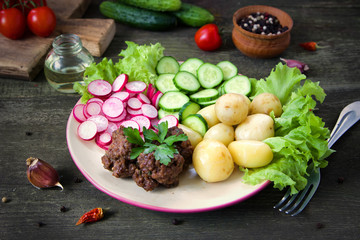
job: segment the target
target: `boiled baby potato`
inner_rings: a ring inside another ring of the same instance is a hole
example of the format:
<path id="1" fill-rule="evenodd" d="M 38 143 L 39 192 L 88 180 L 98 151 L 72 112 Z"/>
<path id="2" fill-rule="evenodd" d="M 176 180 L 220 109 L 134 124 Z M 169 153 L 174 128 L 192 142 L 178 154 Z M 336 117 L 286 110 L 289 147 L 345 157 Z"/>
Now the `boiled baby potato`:
<path id="1" fill-rule="evenodd" d="M 229 125 L 236 125 L 242 122 L 247 117 L 249 108 L 247 97 L 241 94 L 231 93 L 230 93 L 222 95 L 220 98 L 219 97 L 215 104 L 215 111 L 218 118 L 221 122 L 226 124 Z"/>
<path id="2" fill-rule="evenodd" d="M 256 140 L 261 141 L 274 136 L 274 122 L 272 118 L 268 115 L 259 113 L 257 114 L 249 115 L 245 120 L 236 127 L 235 132 L 235 139 L 238 140 Z"/>
<path id="3" fill-rule="evenodd" d="M 199 114 L 205 119 L 207 123 L 209 128 L 210 128 L 220 122 L 216 115 L 215 110 L 215 104 L 213 104 L 208 106 L 204 108 L 203 108 L 196 113 Z"/>
<path id="4" fill-rule="evenodd" d="M 273 158 L 273 153 L 271 149 L 268 145 L 263 142 L 254 140 L 241 140 L 239 141 L 235 141 L 229 144 L 228 148 L 230 152 L 235 163 L 240 166 L 247 168 L 256 168 L 265 166 L 271 162 Z"/>
<path id="5" fill-rule="evenodd" d="M 280 117 L 282 113 L 282 105 L 278 97 L 273 94 L 269 93 L 261 93 L 254 98 L 250 105 L 249 114 L 263 113 L 269 115 L 273 110 L 274 112 L 275 117 Z"/>
<path id="6" fill-rule="evenodd" d="M 213 139 L 217 140 L 221 142 L 226 146 L 231 142 L 234 141 L 235 135 L 234 129 L 233 126 L 230 126 L 223 123 L 219 123 L 208 129 L 204 136 L 204 139 Z"/>
<path id="7" fill-rule="evenodd" d="M 181 124 L 178 124 L 178 127 L 183 130 L 183 131 L 188 138 L 188 139 L 193 147 L 195 148 L 197 144 L 203 140 L 202 136 L 197 132 L 186 126 Z"/>
<path id="8" fill-rule="evenodd" d="M 193 165 L 196 171 L 200 178 L 207 182 L 217 182 L 225 180 L 230 176 L 234 169 L 234 162 L 231 155 L 229 150 L 224 144 L 219 141 L 211 139 L 205 139 L 198 144 L 194 150 L 193 155 Z"/>

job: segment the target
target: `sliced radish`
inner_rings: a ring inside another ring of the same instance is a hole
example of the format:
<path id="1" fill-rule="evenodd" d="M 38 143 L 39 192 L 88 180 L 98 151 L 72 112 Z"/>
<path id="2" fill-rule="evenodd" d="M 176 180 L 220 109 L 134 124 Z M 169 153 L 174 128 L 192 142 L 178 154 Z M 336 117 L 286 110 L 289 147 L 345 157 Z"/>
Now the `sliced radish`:
<path id="1" fill-rule="evenodd" d="M 122 114 L 119 116 L 115 118 L 107 116 L 107 119 L 112 122 L 118 123 L 124 120 L 125 120 L 126 116 L 127 116 L 127 112 L 124 110 Z"/>
<path id="2" fill-rule="evenodd" d="M 150 83 L 149 83 L 146 95 L 150 100 L 156 92 L 156 88 Z"/>
<path id="3" fill-rule="evenodd" d="M 142 108 L 141 107 L 143 103 L 137 98 L 133 97 L 134 98 L 130 98 L 127 103 L 127 106 L 134 110 L 138 110 Z"/>
<path id="4" fill-rule="evenodd" d="M 98 102 L 102 104 L 103 102 L 103 100 L 99 98 L 95 97 L 91 98 L 87 101 L 87 103 L 94 102 Z"/>
<path id="5" fill-rule="evenodd" d="M 141 109 L 138 110 L 134 110 L 129 107 L 127 107 L 126 110 L 129 114 L 130 115 L 134 116 L 138 116 L 143 114 Z"/>
<path id="6" fill-rule="evenodd" d="M 143 115 L 150 119 L 153 119 L 157 117 L 158 116 L 158 112 L 156 108 L 153 105 L 149 104 L 144 104 L 141 106 L 141 110 L 143 114 Z"/>
<path id="7" fill-rule="evenodd" d="M 94 101 L 93 102 L 87 103 L 84 107 L 83 112 L 85 117 L 88 118 L 94 115 L 98 115 L 102 114 L 102 104 L 100 102 Z"/>
<path id="8" fill-rule="evenodd" d="M 151 100 L 152 103 L 158 110 L 159 106 L 159 101 L 160 99 L 163 95 L 163 93 L 159 91 L 157 91 L 154 95 Z"/>
<path id="9" fill-rule="evenodd" d="M 117 92 L 111 95 L 111 97 L 116 97 L 123 101 L 124 102 L 128 101 L 129 97 L 130 99 L 130 94 L 128 92 L 122 91 L 121 92 Z"/>
<path id="10" fill-rule="evenodd" d="M 104 133 L 99 134 L 96 136 L 96 140 L 99 144 L 104 145 L 109 145 L 111 143 L 112 139 L 112 138 L 111 134 L 107 132 L 102 132 Z"/>
<path id="11" fill-rule="evenodd" d="M 140 132 L 140 125 L 135 121 L 131 120 L 127 120 L 123 122 L 122 121 L 121 126 L 124 126 L 125 128 L 130 127 L 134 129 L 138 129 Z"/>
<path id="12" fill-rule="evenodd" d="M 151 123 L 149 118 L 139 115 L 141 116 L 136 116 L 131 118 L 131 120 L 132 120 L 138 123 L 140 127 L 140 132 L 143 132 L 143 127 L 146 127 L 144 128 L 149 129 L 151 127 Z"/>
<path id="13" fill-rule="evenodd" d="M 94 122 L 95 122 L 96 126 L 97 126 L 97 130 L 98 132 L 102 132 L 106 130 L 108 128 L 108 124 L 109 124 L 108 120 L 105 116 L 101 115 L 94 115 L 87 119 Z"/>
<path id="14" fill-rule="evenodd" d="M 125 86 L 126 90 L 130 93 L 141 93 L 145 90 L 147 86 L 146 83 L 145 83 L 141 81 L 131 81 L 133 82 L 128 82 Z"/>
<path id="15" fill-rule="evenodd" d="M 168 122 L 168 128 L 175 127 L 173 126 L 178 126 L 179 121 L 178 120 L 174 115 L 168 115 L 164 117 L 158 121 L 158 125 L 159 124 L 166 121 Z"/>
<path id="16" fill-rule="evenodd" d="M 73 115 L 76 120 L 80 123 L 86 121 L 87 118 L 86 118 L 84 114 L 84 110 L 85 104 L 77 104 L 73 109 Z"/>
<path id="17" fill-rule="evenodd" d="M 107 129 L 105 131 L 111 134 L 118 129 L 118 128 L 117 124 L 113 122 L 109 122 L 108 125 Z"/>
<path id="18" fill-rule="evenodd" d="M 144 103 L 146 104 L 150 104 L 151 102 L 149 98 L 145 95 L 143 93 L 139 93 L 137 96 L 137 99 L 144 104 Z"/>
<path id="19" fill-rule="evenodd" d="M 87 141 L 91 140 L 96 136 L 97 132 L 97 126 L 95 122 L 88 120 L 83 122 L 78 126 L 77 130 L 78 136 L 82 139 Z"/>
<path id="20" fill-rule="evenodd" d="M 112 118 L 116 118 L 120 116 L 123 112 L 124 110 L 124 106 L 122 101 L 118 98 L 114 97 L 111 97 L 104 101 L 104 102 L 102 106 L 102 110 L 104 114 L 108 117 Z"/>
<path id="21" fill-rule="evenodd" d="M 112 88 L 113 92 L 118 92 L 122 90 L 124 88 L 128 81 L 128 75 L 126 74 L 120 74 L 114 81 L 112 85 Z"/>
<path id="22" fill-rule="evenodd" d="M 150 119 L 151 125 L 153 127 L 158 125 L 158 123 L 159 119 L 157 118 L 153 118 L 155 119 Z"/>
<path id="23" fill-rule="evenodd" d="M 89 83 L 88 85 L 88 89 L 89 93 L 96 97 L 105 97 L 109 95 L 112 91 L 112 85 L 108 82 L 104 80 L 98 79 L 100 80 L 95 80 Z"/>

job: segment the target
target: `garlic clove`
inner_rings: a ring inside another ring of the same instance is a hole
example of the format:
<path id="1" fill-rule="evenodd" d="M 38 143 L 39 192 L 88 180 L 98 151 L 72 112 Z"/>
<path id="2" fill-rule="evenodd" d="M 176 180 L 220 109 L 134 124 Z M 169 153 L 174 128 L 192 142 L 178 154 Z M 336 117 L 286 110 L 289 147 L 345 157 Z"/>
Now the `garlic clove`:
<path id="1" fill-rule="evenodd" d="M 63 186 L 60 184 L 59 179 L 58 173 L 56 171 L 50 164 L 40 159 L 32 157 L 30 157 L 26 160 L 27 168 L 27 175 L 28 179 L 33 186 L 40 189 L 41 188 L 60 187 L 63 191 Z"/>
<path id="2" fill-rule="evenodd" d="M 306 64 L 297 60 L 292 59 L 288 59 L 280 58 L 280 60 L 285 62 L 287 66 L 291 68 L 296 67 L 302 72 L 300 73 L 303 73 L 308 70 L 309 70 L 309 66 Z"/>

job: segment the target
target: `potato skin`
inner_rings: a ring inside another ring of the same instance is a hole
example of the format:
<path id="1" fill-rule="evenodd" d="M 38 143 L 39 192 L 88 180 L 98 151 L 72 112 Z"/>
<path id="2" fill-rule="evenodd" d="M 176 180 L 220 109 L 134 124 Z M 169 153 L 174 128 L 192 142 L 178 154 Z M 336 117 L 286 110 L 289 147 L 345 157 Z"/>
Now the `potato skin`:
<path id="1" fill-rule="evenodd" d="M 275 117 L 280 117 L 282 113 L 282 105 L 278 97 L 273 94 L 269 93 L 261 93 L 254 98 L 250 105 L 249 114 L 263 113 L 264 114 L 270 115 L 270 114 L 273 110 L 274 112 Z"/>
<path id="2" fill-rule="evenodd" d="M 235 136 L 235 132 L 233 126 L 230 126 L 223 123 L 219 123 L 210 128 L 208 130 L 204 136 L 204 139 L 213 139 L 217 140 L 221 142 L 227 147 L 230 142 L 234 141 Z"/>
<path id="3" fill-rule="evenodd" d="M 260 113 L 257 114 L 249 115 L 245 120 L 236 127 L 235 132 L 235 139 L 238 140 L 256 140 L 261 141 L 266 139 L 267 138 L 272 137 L 275 135 L 274 128 L 274 122 L 272 118 L 268 115 Z"/>
<path id="4" fill-rule="evenodd" d="M 204 108 L 203 108 L 196 113 L 199 114 L 205 119 L 207 123 L 209 128 L 210 128 L 215 125 L 221 122 L 219 120 L 216 115 L 215 110 L 215 104 L 213 104 L 208 106 Z"/>
<path id="5" fill-rule="evenodd" d="M 271 162 L 273 158 L 273 153 L 271 149 L 268 145 L 263 142 L 254 140 L 238 140 L 240 141 L 235 141 L 229 144 L 228 148 L 230 152 L 235 163 L 240 166 L 247 168 L 256 168 L 265 166 Z"/>
<path id="6" fill-rule="evenodd" d="M 180 124 L 178 124 L 178 127 L 183 130 L 183 131 L 188 138 L 192 146 L 195 148 L 197 144 L 203 140 L 202 136 L 197 132 L 189 128 L 184 125 Z"/>
<path id="7" fill-rule="evenodd" d="M 230 152 L 224 144 L 216 140 L 210 139 L 206 139 L 199 143 L 194 150 L 193 155 L 193 165 L 196 171 L 200 178 L 207 182 L 217 182 L 226 180 L 232 173 L 234 169 L 234 162 L 230 153 Z"/>
<path id="8" fill-rule="evenodd" d="M 220 98 L 219 97 L 215 104 L 215 111 L 217 116 L 220 121 L 220 122 L 224 123 L 228 125 L 236 125 L 242 122 L 247 117 L 249 109 L 248 100 L 247 102 L 247 97 L 241 94 L 231 93 L 230 93 L 222 95 Z"/>

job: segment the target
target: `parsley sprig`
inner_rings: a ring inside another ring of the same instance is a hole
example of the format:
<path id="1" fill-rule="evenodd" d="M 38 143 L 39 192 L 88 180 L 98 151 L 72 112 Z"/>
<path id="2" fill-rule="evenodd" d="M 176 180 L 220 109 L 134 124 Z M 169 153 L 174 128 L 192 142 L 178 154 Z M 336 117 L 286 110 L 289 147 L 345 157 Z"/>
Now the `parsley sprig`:
<path id="1" fill-rule="evenodd" d="M 134 129 L 130 127 L 123 129 L 124 133 L 130 143 L 136 144 L 141 147 L 132 148 L 130 159 L 135 159 L 142 153 L 147 154 L 153 152 L 156 160 L 160 161 L 161 164 L 168 165 L 171 161 L 171 160 L 178 151 L 173 145 L 176 142 L 181 141 L 185 141 L 189 138 L 185 134 L 173 135 L 166 137 L 168 130 L 168 123 L 165 121 L 154 127 L 158 130 L 158 134 L 153 130 L 144 128 L 143 131 L 144 141 L 141 137 L 138 129 Z M 159 144 L 159 145 L 152 143 L 156 140 Z"/>

